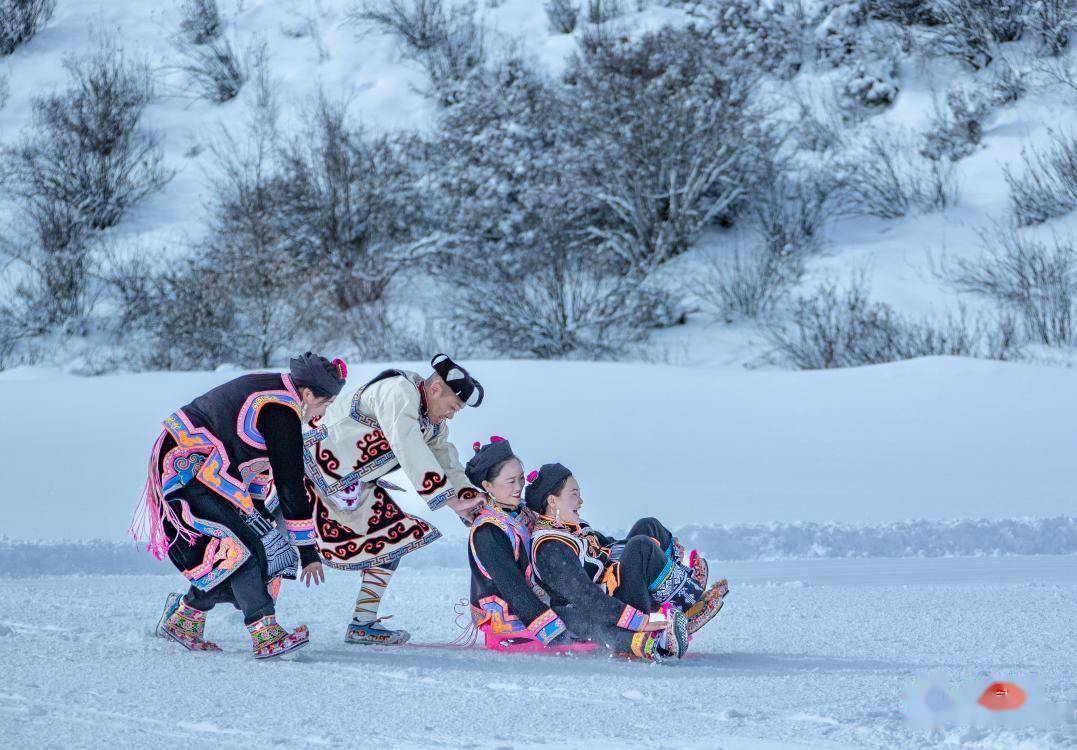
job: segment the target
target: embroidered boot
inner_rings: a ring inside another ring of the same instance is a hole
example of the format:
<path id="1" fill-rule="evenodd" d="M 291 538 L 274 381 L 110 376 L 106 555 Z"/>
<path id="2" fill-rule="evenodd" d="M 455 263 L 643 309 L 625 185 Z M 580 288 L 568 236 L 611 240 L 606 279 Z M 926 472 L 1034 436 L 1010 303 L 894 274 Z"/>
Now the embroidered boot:
<path id="1" fill-rule="evenodd" d="M 173 593 L 167 597 L 164 609 L 156 630 L 156 635 L 173 641 L 192 651 L 220 651 L 221 649 L 214 643 L 204 640 L 203 636 L 206 617 L 206 612 L 191 607 L 184 602 L 181 594 Z"/>
<path id="2" fill-rule="evenodd" d="M 383 616 L 369 622 L 361 622 L 354 619 L 349 623 L 344 640 L 348 643 L 363 645 L 398 645 L 406 643 L 410 638 L 410 633 L 402 629 L 393 630 L 382 627 L 378 624 L 392 616 Z"/>
<path id="3" fill-rule="evenodd" d="M 691 572 L 691 577 L 704 589 L 707 587 L 709 575 L 709 566 L 706 559 L 701 556 L 697 550 L 692 550 L 689 554 L 688 567 Z"/>
<path id="4" fill-rule="evenodd" d="M 290 633 L 278 624 L 274 615 L 268 615 L 247 625 L 252 641 L 253 654 L 256 659 L 273 658 L 289 654 L 309 643 L 309 633 L 306 625 L 299 625 Z"/>
<path id="5" fill-rule="evenodd" d="M 649 589 L 656 605 L 662 605 L 669 604 L 683 611 L 689 609 L 704 597 L 704 589 L 695 578 L 690 568 L 682 564 L 670 560 L 657 579 L 650 584 Z"/>
<path id="6" fill-rule="evenodd" d="M 688 621 L 682 612 L 671 607 L 663 608 L 667 618 L 666 626 L 661 631 L 641 632 L 634 635 L 631 642 L 631 648 L 633 655 L 651 661 L 663 661 L 670 658 L 682 658 L 686 652 L 689 644 Z"/>
<path id="7" fill-rule="evenodd" d="M 700 600 L 684 612 L 688 620 L 688 634 L 694 634 L 718 614 L 724 604 L 724 598 L 729 592 L 727 580 L 721 579 L 708 589 Z"/>

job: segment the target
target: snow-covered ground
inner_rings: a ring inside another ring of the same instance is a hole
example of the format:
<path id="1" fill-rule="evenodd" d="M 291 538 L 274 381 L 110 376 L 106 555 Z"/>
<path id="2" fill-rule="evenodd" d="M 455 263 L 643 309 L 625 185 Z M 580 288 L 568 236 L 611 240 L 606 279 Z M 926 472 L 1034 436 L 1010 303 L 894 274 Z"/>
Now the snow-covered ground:
<path id="1" fill-rule="evenodd" d="M 0 732 L 12 747 L 142 747 L 152 742 L 212 743 L 216 746 L 598 748 L 653 745 L 761 750 L 780 748 L 1070 748 L 1077 742 L 1077 562 L 1073 516 L 1075 377 L 1073 369 L 941 358 L 859 369 L 806 373 L 636 365 L 539 362 L 468 362 L 487 387 L 487 402 L 454 420 L 451 434 L 459 447 L 494 433 L 508 436 L 529 465 L 560 459 L 578 471 L 583 486 L 586 517 L 603 529 L 625 528 L 636 516 L 656 514 L 717 560 L 739 557 L 826 558 L 717 563 L 733 590 L 725 611 L 693 643 L 691 657 L 670 666 L 596 658 L 503 657 L 478 650 L 408 648 L 384 651 L 357 649 L 341 642 L 359 580 L 334 570 L 320 590 L 286 584 L 280 607 L 283 621 L 310 624 L 314 641 L 299 661 L 254 664 L 237 612 L 214 612 L 209 629 L 227 652 L 192 656 L 151 636 L 165 594 L 183 583 L 169 565 L 118 553 L 160 417 L 233 372 L 124 375 L 86 378 L 27 368 L 0 373 L 1 533 L 23 542 L 0 544 Z M 382 609 L 421 643 L 445 643 L 457 635 L 452 605 L 468 593 L 461 526 L 445 512 L 427 514 L 449 537 L 406 560 Z M 974 707 L 976 696 L 995 678 L 1011 678 L 1030 691 L 1027 708 L 1003 718 Z M 943 716 L 936 732 L 907 720 L 904 711 L 923 718 L 925 686 L 938 682 L 963 708 Z M 128 575 L 99 575 L 110 558 Z M 80 540 L 79 545 L 42 546 L 32 540 Z M 350 376 L 361 380 L 378 368 L 362 365 Z M 56 570 L 98 573 L 69 576 L 35 574 Z"/>
<path id="2" fill-rule="evenodd" d="M 223 747 L 544 748 L 690 747 L 759 750 L 808 748 L 896 750 L 947 747 L 1036 750 L 1072 748 L 1077 742 L 1077 647 L 1077 568 L 1072 557 L 865 561 L 831 560 L 806 564 L 740 563 L 721 567 L 733 587 L 724 611 L 694 639 L 689 657 L 670 665 L 650 665 L 598 657 L 503 656 L 480 650 L 408 647 L 382 650 L 344 645 L 342 635 L 358 584 L 355 576 L 333 571 L 319 590 L 286 584 L 279 608 L 283 621 L 309 623 L 313 641 L 297 661 L 266 664 L 251 660 L 241 620 L 235 610 L 213 612 L 208 630 L 226 652 L 192 655 L 151 635 L 166 592 L 179 587 L 179 575 L 0 578 L 0 732 L 9 747 L 143 747 L 159 743 Z M 446 643 L 456 635 L 452 604 L 468 590 L 465 569 L 421 568 L 403 564 L 382 607 L 420 643 Z M 936 683 L 955 697 L 967 726 L 943 724 L 934 731 L 908 722 L 905 713 L 924 713 L 924 687 Z M 1026 707 L 1006 717 L 975 707 L 975 697 L 996 678 L 1012 679 L 1029 693 Z"/>

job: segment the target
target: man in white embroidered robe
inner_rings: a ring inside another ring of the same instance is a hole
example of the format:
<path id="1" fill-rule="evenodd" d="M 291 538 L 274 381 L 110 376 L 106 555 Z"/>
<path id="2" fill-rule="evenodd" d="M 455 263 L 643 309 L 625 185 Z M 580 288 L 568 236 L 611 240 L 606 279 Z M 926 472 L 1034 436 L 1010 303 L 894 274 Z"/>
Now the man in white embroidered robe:
<path id="1" fill-rule="evenodd" d="M 481 503 L 479 491 L 468 482 L 455 447 L 448 440 L 448 422 L 464 405 L 479 406 L 483 396 L 482 386 L 462 368 L 442 353 L 432 359 L 433 373 L 425 378 L 414 372 L 388 369 L 352 392 L 343 391 L 321 420 L 304 435 L 304 458 L 321 560 L 333 568 L 362 571 L 362 585 L 345 640 L 361 644 L 401 644 L 410 637 L 406 631 L 383 628 L 377 610 L 390 578 L 401 557 L 438 539 L 441 532 L 422 519 L 405 513 L 389 495 L 388 489 L 400 489 L 381 478 L 400 467 L 431 511 L 448 505 L 468 524 Z"/>

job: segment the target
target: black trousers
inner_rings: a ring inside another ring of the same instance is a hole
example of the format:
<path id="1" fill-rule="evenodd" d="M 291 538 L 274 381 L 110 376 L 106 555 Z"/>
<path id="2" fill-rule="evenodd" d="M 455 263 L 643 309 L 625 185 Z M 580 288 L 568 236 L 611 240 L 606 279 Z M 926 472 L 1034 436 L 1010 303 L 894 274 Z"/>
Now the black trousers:
<path id="1" fill-rule="evenodd" d="M 571 641 L 569 634 L 578 638 L 594 642 L 615 653 L 629 653 L 631 649 L 631 642 L 634 632 L 616 626 L 596 622 L 581 612 L 572 604 L 555 607 L 555 611 L 564 622 L 569 632 L 561 635 L 558 641 L 566 643 Z"/>
<path id="2" fill-rule="evenodd" d="M 176 502 L 175 498 L 181 498 L 187 502 L 194 516 L 226 527 L 235 534 L 251 553 L 250 557 L 225 579 L 207 592 L 192 585 L 183 600 L 190 606 L 206 612 L 218 604 L 231 604 L 243 612 L 245 624 L 250 624 L 265 616 L 275 614 L 274 601 L 268 590 L 268 565 L 265 551 L 260 537 L 246 522 L 238 509 L 196 480 L 169 495 L 168 502 Z M 209 538 L 201 535 L 193 546 L 181 539 L 171 546 L 168 556 L 181 572 L 201 564 Z"/>
<path id="3" fill-rule="evenodd" d="M 656 518 L 645 518 L 635 522 L 626 539 L 619 560 L 620 583 L 612 593 L 614 597 L 643 612 L 654 612 L 658 607 L 651 594 L 650 586 L 661 574 L 667 563 L 666 551 L 673 539 L 672 534 Z"/>

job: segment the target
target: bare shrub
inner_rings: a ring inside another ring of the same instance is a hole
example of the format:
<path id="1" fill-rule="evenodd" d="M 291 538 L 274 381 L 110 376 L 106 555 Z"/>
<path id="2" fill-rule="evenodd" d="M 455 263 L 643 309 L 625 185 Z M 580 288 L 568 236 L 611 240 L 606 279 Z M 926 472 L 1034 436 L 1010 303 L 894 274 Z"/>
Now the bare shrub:
<path id="1" fill-rule="evenodd" d="M 801 297 L 795 302 L 789 321 L 772 321 L 767 328 L 766 337 L 772 348 L 766 360 L 802 369 L 822 369 L 869 365 L 933 355 L 971 356 L 994 359 L 1011 359 L 1019 353 L 1019 340 L 1013 320 L 1005 316 L 989 323 L 980 318 L 970 323 L 964 310 L 937 321 L 910 319 L 899 314 L 886 304 L 872 301 L 863 274 L 857 274 L 845 288 L 832 280 L 820 284 L 810 297 Z"/>
<path id="2" fill-rule="evenodd" d="M 345 106 L 320 98 L 305 135 L 286 145 L 281 156 L 281 182 L 287 186 L 286 205 L 281 216 L 288 224 L 286 241 L 296 256 L 319 277 L 332 309 L 344 313 L 382 300 L 390 283 L 424 247 L 421 201 L 417 190 L 418 176 L 411 171 L 405 143 L 388 136 L 374 137 L 348 125 Z"/>
<path id="3" fill-rule="evenodd" d="M 953 88 L 947 91 L 943 102 L 936 97 L 933 102 L 933 114 L 925 131 L 921 154 L 931 160 L 947 159 L 952 162 L 970 155 L 982 141 L 983 123 L 991 111 L 992 102 L 985 99 L 981 93 L 962 88 Z"/>
<path id="4" fill-rule="evenodd" d="M 952 164 L 946 159 L 929 160 L 918 154 L 909 145 L 908 138 L 896 133 L 876 131 L 869 136 L 866 142 L 847 162 L 845 171 L 850 209 L 854 212 L 884 218 L 898 218 L 916 211 L 930 212 L 942 210 L 956 203 L 958 195 Z"/>
<path id="5" fill-rule="evenodd" d="M 175 38 L 174 47 L 181 61 L 174 67 L 184 73 L 188 80 L 188 91 L 196 98 L 201 98 L 216 103 L 223 103 L 229 101 L 237 96 L 248 78 L 248 68 L 234 50 L 230 41 L 225 36 L 217 36 L 199 44 L 194 44 L 181 37 Z"/>
<path id="6" fill-rule="evenodd" d="M 957 291 L 971 294 L 997 302 L 1017 315 L 1028 339 L 1047 346 L 1067 346 L 1077 343 L 1077 330 L 1074 325 L 1077 308 L 1077 247 L 1071 238 L 1054 237 L 1051 242 L 1030 238 L 1009 227 L 997 226 L 981 235 L 982 254 L 979 258 L 944 260 L 936 270 L 937 275 Z"/>
<path id="7" fill-rule="evenodd" d="M 1000 59 L 995 63 L 989 82 L 990 102 L 997 106 L 1005 106 L 1019 100 L 1028 92 L 1030 67 L 1004 59 Z"/>
<path id="8" fill-rule="evenodd" d="M 402 39 L 413 52 L 429 51 L 443 43 L 447 34 L 447 15 L 443 0 L 365 0 L 349 13 L 348 18 L 353 22 L 395 35 Z"/>
<path id="9" fill-rule="evenodd" d="M 588 23 L 598 25 L 604 24 L 622 15 L 624 13 L 620 0 L 586 0 L 586 19 Z"/>
<path id="10" fill-rule="evenodd" d="M 436 320 L 425 314 L 420 322 L 386 299 L 360 305 L 336 317 L 350 347 L 349 353 L 362 361 L 381 361 L 397 359 L 421 360 L 434 351 L 441 351 L 451 347 L 454 351 L 464 351 L 466 344 L 466 332 L 460 329 L 456 321 Z"/>
<path id="11" fill-rule="evenodd" d="M 654 325 L 652 321 L 640 319 L 653 317 L 657 306 L 666 306 L 668 302 L 661 293 L 646 290 L 639 280 L 606 272 L 574 259 L 568 254 L 544 255 L 545 261 L 531 272 L 508 284 L 503 281 L 511 271 L 492 262 L 488 274 L 463 290 L 462 321 L 480 336 L 483 345 L 502 355 L 519 353 L 540 358 L 575 357 L 598 358 L 616 358 L 630 345 L 643 339 Z"/>
<path id="12" fill-rule="evenodd" d="M 836 150 L 846 143 L 848 129 L 862 121 L 868 113 L 863 107 L 852 107 L 845 93 L 833 82 L 821 85 L 809 79 L 795 81 L 797 85 L 790 88 L 790 100 L 798 112 L 791 125 L 791 133 L 801 147 L 814 151 Z"/>
<path id="13" fill-rule="evenodd" d="M 938 18 L 934 15 L 933 0 L 873 0 L 867 4 L 868 10 L 872 17 L 882 20 L 895 22 L 905 26 L 916 24 L 931 25 L 938 23 Z"/>
<path id="14" fill-rule="evenodd" d="M 1052 132 L 1049 144 L 1041 150 L 1031 146 L 1022 150 L 1022 161 L 1025 165 L 1024 171 L 1017 173 L 1009 166 L 1004 167 L 1004 175 L 1009 187 L 1011 208 L 1019 227 L 1037 224 L 1067 214 L 1077 207 L 1077 136 Z"/>
<path id="15" fill-rule="evenodd" d="M 56 0 L 0 0 L 0 56 L 9 55 L 20 45 L 32 39 L 50 20 L 56 5 Z"/>
<path id="16" fill-rule="evenodd" d="M 574 126 L 584 142 L 594 144 L 579 156 L 581 192 L 601 207 L 605 218 L 591 222 L 587 231 L 617 265 L 629 273 L 647 275 L 663 263 L 687 250 L 703 228 L 728 209 L 746 192 L 747 174 L 757 152 L 748 134 L 754 113 L 749 101 L 758 75 L 748 62 L 714 65 L 713 48 L 693 29 L 665 28 L 634 41 L 613 37 L 592 40 L 597 46 L 583 48 L 567 72 L 578 107 Z"/>
<path id="17" fill-rule="evenodd" d="M 1077 3 L 1073 0 L 1035 0 L 1029 9 L 1028 22 L 1030 28 L 1039 39 L 1042 53 L 1056 58 L 1068 50 L 1072 36 L 1077 27 Z"/>
<path id="18" fill-rule="evenodd" d="M 1014 41 L 1021 37 L 1025 28 L 1025 3 L 1018 0 L 934 0 L 933 11 L 941 22 L 934 32 L 934 37 L 942 52 L 959 58 L 976 70 L 988 67 L 995 58 L 997 44 Z"/>
<path id="19" fill-rule="evenodd" d="M 815 160 L 807 164 L 774 153 L 759 156 L 755 178 L 743 210 L 744 216 L 759 239 L 759 243 L 766 252 L 775 255 L 791 254 L 802 256 L 813 254 L 822 247 L 824 225 L 833 218 L 847 212 L 847 188 L 844 176 L 830 169 L 826 160 Z"/>
<path id="20" fill-rule="evenodd" d="M 734 248 L 732 254 L 714 255 L 691 277 L 686 286 L 696 299 L 703 313 L 715 321 L 732 322 L 738 319 L 759 319 L 770 313 L 787 298 L 791 288 L 797 284 L 803 275 L 803 258 L 797 253 L 776 253 L 753 245 L 750 249 Z"/>
<path id="21" fill-rule="evenodd" d="M 87 56 L 66 61 L 72 85 L 64 91 L 33 100 L 33 128 L 21 141 L 4 150 L 8 160 L 8 187 L 20 200 L 32 206 L 40 202 L 61 204 L 67 213 L 96 230 L 113 226 L 129 209 L 166 184 L 173 173 L 164 167 L 159 135 L 141 126 L 142 113 L 153 97 L 153 82 L 146 65 L 128 61 L 120 50 L 107 43 Z"/>
<path id="22" fill-rule="evenodd" d="M 577 0 L 546 0 L 545 9 L 550 27 L 555 33 L 570 34 L 575 30 L 580 10 Z"/>
<path id="23" fill-rule="evenodd" d="M 470 1 L 448 6 L 441 0 L 364 0 L 348 14 L 349 20 L 365 28 L 395 35 L 405 43 L 409 57 L 423 66 L 432 82 L 435 94 L 443 104 L 450 104 L 456 100 L 455 88 L 483 66 L 487 58 L 487 48 L 483 24 L 476 19 L 476 7 Z"/>
<path id="24" fill-rule="evenodd" d="M 289 349 L 319 343 L 312 338 L 325 300 L 309 270 L 284 242 L 288 228 L 285 215 L 287 188 L 273 172 L 267 150 L 248 150 L 237 140 L 223 137 L 211 147 L 218 170 L 212 175 L 211 218 L 206 236 L 190 246 L 184 257 L 165 259 L 159 254 L 142 254 L 122 262 L 110 263 L 106 274 L 121 305 L 116 336 L 131 345 L 132 357 L 143 367 L 181 369 L 214 367 L 224 362 L 250 367 L 267 367 L 280 361 Z"/>
<path id="25" fill-rule="evenodd" d="M 180 12 L 180 30 L 190 43 L 197 45 L 205 44 L 220 37 L 222 32 L 222 25 L 217 0 L 182 0 L 179 8 Z"/>

